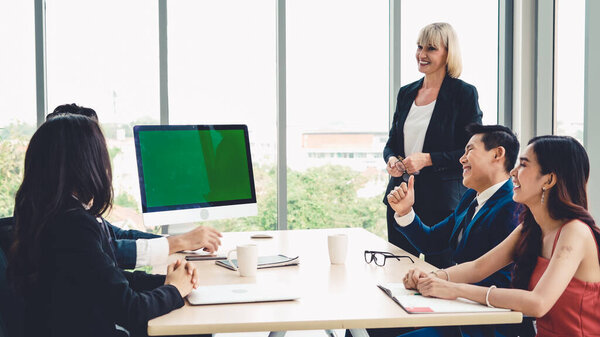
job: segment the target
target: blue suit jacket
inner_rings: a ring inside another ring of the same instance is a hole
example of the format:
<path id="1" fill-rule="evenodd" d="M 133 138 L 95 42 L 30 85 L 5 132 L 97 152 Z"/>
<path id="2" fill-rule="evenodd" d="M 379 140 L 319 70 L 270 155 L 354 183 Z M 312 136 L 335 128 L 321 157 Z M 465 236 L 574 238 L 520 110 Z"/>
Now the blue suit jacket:
<path id="1" fill-rule="evenodd" d="M 461 242 L 452 252 L 452 261 L 457 264 L 474 260 L 488 252 L 506 238 L 518 225 L 518 215 L 520 208 L 519 204 L 513 201 L 513 185 L 510 178 L 498 191 L 489 198 L 465 228 Z M 407 237 L 410 242 L 421 252 L 425 254 L 438 253 L 451 248 L 451 239 L 457 231 L 466 214 L 470 204 L 477 194 L 475 190 L 469 189 L 463 196 L 454 212 L 444 220 L 431 227 L 423 224 L 417 215 L 411 224 L 405 227 L 401 227 L 396 224 L 395 228 Z M 510 287 L 510 272 L 513 265 L 509 265 L 500 270 L 478 284 L 486 286 L 495 285 L 499 287 Z"/>
<path id="2" fill-rule="evenodd" d="M 116 239 L 113 242 L 116 260 L 120 268 L 127 269 L 131 269 L 135 268 L 137 259 L 136 240 L 139 239 L 149 239 L 162 237 L 159 235 L 133 230 L 124 230 L 111 224 L 107 221 L 103 219 Z"/>

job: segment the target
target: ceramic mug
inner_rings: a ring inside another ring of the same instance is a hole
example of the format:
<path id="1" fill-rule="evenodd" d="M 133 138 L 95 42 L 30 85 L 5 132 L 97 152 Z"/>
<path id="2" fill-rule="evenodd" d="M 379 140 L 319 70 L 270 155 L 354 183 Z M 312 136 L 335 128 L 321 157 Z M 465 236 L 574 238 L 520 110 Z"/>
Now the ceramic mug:
<path id="1" fill-rule="evenodd" d="M 328 244 L 329 256 L 331 264 L 344 264 L 346 259 L 347 252 L 348 238 L 346 234 L 333 234 L 328 236 Z"/>
<path id="2" fill-rule="evenodd" d="M 256 276 L 257 269 L 258 255 L 258 249 L 257 245 L 253 244 L 246 244 L 242 245 L 238 245 L 234 250 L 229 251 L 227 255 L 227 259 L 232 267 L 237 271 L 239 271 L 240 276 L 245 277 L 252 277 Z M 231 261 L 231 256 L 234 252 L 237 256 L 237 266 Z"/>

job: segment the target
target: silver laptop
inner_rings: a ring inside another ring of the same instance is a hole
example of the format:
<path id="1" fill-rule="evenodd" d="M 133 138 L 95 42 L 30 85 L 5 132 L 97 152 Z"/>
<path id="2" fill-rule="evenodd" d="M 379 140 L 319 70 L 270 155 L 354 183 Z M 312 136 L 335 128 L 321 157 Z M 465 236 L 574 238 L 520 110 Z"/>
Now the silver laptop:
<path id="1" fill-rule="evenodd" d="M 294 300 L 300 298 L 299 294 L 297 290 L 280 284 L 231 284 L 229 285 L 201 286 L 197 289 L 193 290 L 187 297 L 190 304 L 195 305 L 221 304 L 232 303 L 265 302 L 274 301 L 281 301 Z"/>

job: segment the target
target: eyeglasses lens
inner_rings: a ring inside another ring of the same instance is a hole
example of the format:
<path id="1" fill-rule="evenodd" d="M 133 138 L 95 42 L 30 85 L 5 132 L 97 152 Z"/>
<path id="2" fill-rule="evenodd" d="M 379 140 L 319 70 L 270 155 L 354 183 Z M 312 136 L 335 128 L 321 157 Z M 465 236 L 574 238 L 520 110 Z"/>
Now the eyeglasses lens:
<path id="1" fill-rule="evenodd" d="M 365 262 L 367 263 L 371 263 L 373 260 L 373 254 L 369 251 L 365 251 L 364 254 Z"/>
<path id="2" fill-rule="evenodd" d="M 379 266 L 383 266 L 385 263 L 385 255 L 381 253 L 375 253 L 374 255 L 373 253 L 375 264 Z"/>

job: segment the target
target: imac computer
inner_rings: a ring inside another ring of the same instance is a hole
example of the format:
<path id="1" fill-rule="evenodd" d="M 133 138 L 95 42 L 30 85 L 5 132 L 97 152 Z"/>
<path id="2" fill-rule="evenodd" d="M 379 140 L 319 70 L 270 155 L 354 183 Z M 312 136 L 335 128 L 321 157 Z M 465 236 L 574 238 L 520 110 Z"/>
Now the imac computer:
<path id="1" fill-rule="evenodd" d="M 134 135 L 144 223 L 146 227 L 186 223 L 235 217 L 257 215 L 257 205 L 247 125 L 163 125 L 161 126 L 134 126 Z"/>

